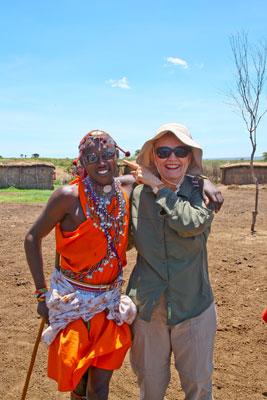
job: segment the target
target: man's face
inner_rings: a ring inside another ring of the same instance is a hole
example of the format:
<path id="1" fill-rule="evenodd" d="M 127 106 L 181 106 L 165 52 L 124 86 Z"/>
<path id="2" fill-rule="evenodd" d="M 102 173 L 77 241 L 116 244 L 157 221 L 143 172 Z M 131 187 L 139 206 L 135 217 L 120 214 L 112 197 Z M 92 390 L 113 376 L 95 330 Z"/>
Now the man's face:
<path id="1" fill-rule="evenodd" d="M 89 177 L 98 184 L 102 186 L 108 185 L 112 183 L 113 177 L 115 176 L 117 167 L 117 161 L 118 157 L 116 147 L 111 143 L 105 142 L 98 138 L 94 138 L 89 145 L 84 148 L 81 158 L 82 164 L 86 170 Z"/>

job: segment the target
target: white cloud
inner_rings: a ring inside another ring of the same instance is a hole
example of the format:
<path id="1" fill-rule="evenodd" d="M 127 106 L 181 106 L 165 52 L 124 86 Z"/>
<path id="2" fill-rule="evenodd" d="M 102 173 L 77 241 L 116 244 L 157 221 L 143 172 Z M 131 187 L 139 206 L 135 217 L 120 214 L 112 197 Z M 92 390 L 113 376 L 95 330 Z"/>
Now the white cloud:
<path id="1" fill-rule="evenodd" d="M 188 65 L 187 62 L 181 59 L 173 57 L 169 57 L 165 59 L 167 60 L 167 61 L 177 66 L 181 66 L 185 69 L 188 69 Z"/>
<path id="2" fill-rule="evenodd" d="M 129 89 L 131 88 L 128 82 L 127 83 L 127 78 L 125 77 L 121 78 L 123 79 L 117 80 L 110 79 L 106 82 L 108 83 L 112 86 L 110 87 L 118 87 L 124 89 Z"/>

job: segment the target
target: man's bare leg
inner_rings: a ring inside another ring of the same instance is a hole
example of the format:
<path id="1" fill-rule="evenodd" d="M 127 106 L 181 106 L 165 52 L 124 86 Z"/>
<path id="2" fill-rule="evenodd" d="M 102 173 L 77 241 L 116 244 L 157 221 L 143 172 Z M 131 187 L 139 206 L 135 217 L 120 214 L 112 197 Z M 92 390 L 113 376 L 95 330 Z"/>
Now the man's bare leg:
<path id="1" fill-rule="evenodd" d="M 108 400 L 109 388 L 109 383 L 112 376 L 113 372 L 112 370 L 108 370 L 102 369 L 95 367 L 90 367 L 88 371 L 88 377 L 86 393 L 87 395 L 87 400 Z"/>
<path id="2" fill-rule="evenodd" d="M 88 378 L 88 370 L 87 370 L 76 387 L 75 388 L 73 392 L 71 392 L 71 394 L 70 399 L 73 400 L 82 399 L 86 399 L 86 390 Z"/>

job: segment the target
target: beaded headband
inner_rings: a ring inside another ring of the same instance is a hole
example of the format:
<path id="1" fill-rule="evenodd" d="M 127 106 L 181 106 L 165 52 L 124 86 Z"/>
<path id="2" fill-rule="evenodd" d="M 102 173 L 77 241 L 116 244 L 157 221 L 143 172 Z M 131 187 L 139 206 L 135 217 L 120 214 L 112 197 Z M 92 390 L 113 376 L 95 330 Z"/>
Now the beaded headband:
<path id="1" fill-rule="evenodd" d="M 130 157 L 130 153 L 129 151 L 125 151 L 121 148 L 120 148 L 112 137 L 107 133 L 103 131 L 97 130 L 92 130 L 83 137 L 78 147 L 79 151 L 79 155 L 75 161 L 73 161 L 73 165 L 75 166 L 74 170 L 71 172 L 75 175 L 79 175 L 84 179 L 87 174 L 86 170 L 82 166 L 80 162 L 80 159 L 83 152 L 86 147 L 90 145 L 93 145 L 95 140 L 97 139 L 99 140 L 99 144 L 111 143 L 116 148 L 124 153 L 126 157 Z"/>

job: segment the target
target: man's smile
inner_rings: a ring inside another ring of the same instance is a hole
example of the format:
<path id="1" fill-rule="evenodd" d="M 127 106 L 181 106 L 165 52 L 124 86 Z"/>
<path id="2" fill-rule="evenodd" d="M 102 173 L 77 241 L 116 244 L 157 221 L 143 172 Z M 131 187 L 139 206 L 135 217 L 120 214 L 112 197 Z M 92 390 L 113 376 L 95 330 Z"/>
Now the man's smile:
<path id="1" fill-rule="evenodd" d="M 109 173 L 111 171 L 108 169 L 98 169 L 97 172 L 97 174 L 101 175 L 105 175 Z"/>

